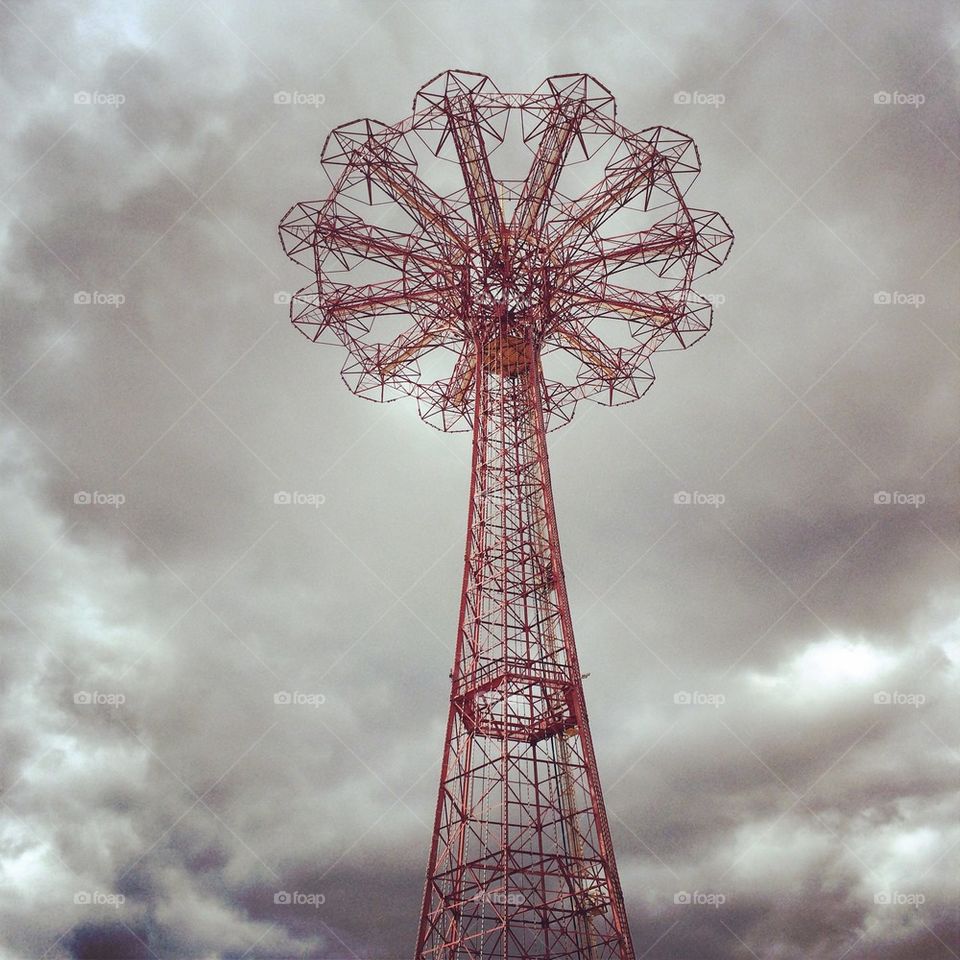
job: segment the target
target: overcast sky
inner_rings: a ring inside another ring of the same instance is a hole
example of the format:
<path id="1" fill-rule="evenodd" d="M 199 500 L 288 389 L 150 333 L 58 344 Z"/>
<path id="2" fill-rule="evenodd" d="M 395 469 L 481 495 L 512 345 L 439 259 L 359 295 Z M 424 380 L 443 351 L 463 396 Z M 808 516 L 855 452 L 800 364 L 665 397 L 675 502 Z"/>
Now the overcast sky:
<path id="1" fill-rule="evenodd" d="M 505 91 L 530 91 L 552 73 L 591 72 L 614 92 L 625 126 L 672 125 L 697 140 L 704 165 L 690 202 L 725 214 L 738 238 L 727 264 L 698 287 L 717 302 L 713 331 L 691 351 L 659 357 L 656 385 L 639 404 L 611 410 L 583 403 L 571 425 L 550 436 L 555 491 L 586 691 L 636 951 L 651 960 L 943 960 L 960 955 L 957 701 L 960 660 L 960 560 L 956 514 L 960 387 L 957 85 L 960 15 L 948 2 L 506 2 L 52 3 L 0 1 L 2 384 L 0 471 L 0 958 L 402 958 L 412 954 L 435 798 L 462 563 L 470 439 L 425 427 L 409 399 L 381 407 L 355 398 L 339 381 L 340 351 L 310 344 L 288 324 L 285 297 L 310 279 L 281 253 L 275 226 L 291 204 L 326 194 L 318 159 L 329 128 L 364 115 L 393 122 L 407 115 L 416 88 L 447 67 L 484 71 Z M 277 492 L 301 493 L 302 504 L 275 504 Z M 717 503 L 674 503 L 680 491 Z"/>

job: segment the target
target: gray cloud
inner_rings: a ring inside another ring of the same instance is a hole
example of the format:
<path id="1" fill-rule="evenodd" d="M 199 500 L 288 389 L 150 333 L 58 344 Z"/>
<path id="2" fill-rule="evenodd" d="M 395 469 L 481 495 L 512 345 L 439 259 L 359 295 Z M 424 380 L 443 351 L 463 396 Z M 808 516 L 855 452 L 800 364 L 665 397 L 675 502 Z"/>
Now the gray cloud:
<path id="1" fill-rule="evenodd" d="M 362 115 L 400 119 L 418 86 L 448 66 L 485 70 L 505 89 L 529 89 L 553 72 L 590 71 L 614 90 L 625 125 L 671 124 L 696 138 L 705 164 L 693 202 L 723 211 L 738 235 L 729 263 L 700 286 L 721 299 L 712 333 L 691 352 L 658 360 L 658 382 L 641 404 L 612 411 L 583 405 L 571 426 L 552 436 L 552 467 L 587 693 L 637 952 L 655 958 L 949 958 L 956 949 L 958 548 L 955 518 L 958 416 L 956 14 L 947 4 L 557 3 L 252 5 L 225 11 L 203 3 L 5 7 L 2 14 L 3 194 L 0 270 L 3 394 L 0 706 L 0 952 L 5 958 L 400 957 L 412 949 L 432 818 L 462 553 L 469 441 L 425 429 L 409 403 L 364 405 L 342 387 L 338 351 L 313 347 L 289 329 L 281 297 L 307 281 L 276 244 L 275 224 L 291 204 L 326 192 L 317 161 L 328 128 Z M 318 109 L 274 105 L 278 89 L 324 94 Z M 724 494 L 721 508 L 675 505 L 678 490 Z M 323 495 L 318 508 L 275 505 L 280 489 Z M 724 94 L 721 108 L 674 103 L 678 90 Z M 924 94 L 923 106 L 873 103 L 879 91 Z M 923 506 L 874 503 L 881 491 L 924 495 Z M 122 105 L 73 103 L 76 92 L 124 95 Z M 123 495 L 122 505 L 74 503 L 77 492 Z M 75 304 L 78 291 L 124 297 L 122 304 Z M 719 906 L 673 902 L 693 891 L 724 896 Z M 880 293 L 922 295 L 923 305 L 875 303 Z M 320 904 L 275 903 L 282 890 L 324 899 Z M 315 702 L 276 704 L 278 692 L 299 692 Z"/>

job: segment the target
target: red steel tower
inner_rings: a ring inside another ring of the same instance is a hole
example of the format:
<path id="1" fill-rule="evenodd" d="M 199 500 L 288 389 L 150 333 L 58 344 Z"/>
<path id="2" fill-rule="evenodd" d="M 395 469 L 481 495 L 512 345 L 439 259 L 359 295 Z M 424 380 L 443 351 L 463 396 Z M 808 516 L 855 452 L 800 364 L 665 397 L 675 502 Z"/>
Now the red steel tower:
<path id="1" fill-rule="evenodd" d="M 464 574 L 440 786 L 416 951 L 416 960 L 513 960 L 517 958 L 624 960 L 634 957 L 591 738 L 565 584 L 547 455 L 546 432 L 569 421 L 578 399 L 613 405 L 638 399 L 652 384 L 651 356 L 656 349 L 686 348 L 710 330 L 711 304 L 691 291 L 694 278 L 722 264 L 733 238 L 721 215 L 688 207 L 684 197 L 700 166 L 692 140 L 664 126 L 634 133 L 618 124 L 613 96 L 593 78 L 579 73 L 548 78 L 533 94 L 502 94 L 486 75 L 449 70 L 418 91 L 410 118 L 391 126 L 365 118 L 333 130 L 321 156 L 333 188 L 326 199 L 294 205 L 279 226 L 285 250 L 316 277 L 291 300 L 291 320 L 308 339 L 347 347 L 343 378 L 356 394 L 379 401 L 413 393 L 425 420 L 445 431 L 472 429 L 473 450 Z"/>

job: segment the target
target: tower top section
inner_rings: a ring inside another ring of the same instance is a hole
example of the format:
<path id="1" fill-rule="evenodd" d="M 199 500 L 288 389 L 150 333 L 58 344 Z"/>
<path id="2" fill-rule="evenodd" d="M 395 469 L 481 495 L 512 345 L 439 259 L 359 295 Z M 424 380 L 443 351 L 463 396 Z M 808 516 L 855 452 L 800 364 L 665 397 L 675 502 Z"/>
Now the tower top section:
<path id="1" fill-rule="evenodd" d="M 694 279 L 721 266 L 732 244 L 732 234 L 721 214 L 688 206 L 686 196 L 700 168 L 698 149 L 687 136 L 661 125 L 633 132 L 620 124 L 611 91 L 586 73 L 549 77 L 531 94 L 502 93 L 485 74 L 447 70 L 417 91 L 411 116 L 391 126 L 365 117 L 334 129 L 323 146 L 322 165 L 332 186 L 326 199 L 298 203 L 282 218 L 280 235 L 286 254 L 312 271 L 314 280 L 291 299 L 291 321 L 313 342 L 340 344 L 348 350 L 342 378 L 356 394 L 379 402 L 413 394 L 423 419 L 446 432 L 470 428 L 477 377 L 515 377 L 542 370 L 544 415 L 550 428 L 569 421 L 580 399 L 613 406 L 637 399 L 653 384 L 652 354 L 659 349 L 685 349 L 711 329 L 712 305 L 693 291 Z"/>

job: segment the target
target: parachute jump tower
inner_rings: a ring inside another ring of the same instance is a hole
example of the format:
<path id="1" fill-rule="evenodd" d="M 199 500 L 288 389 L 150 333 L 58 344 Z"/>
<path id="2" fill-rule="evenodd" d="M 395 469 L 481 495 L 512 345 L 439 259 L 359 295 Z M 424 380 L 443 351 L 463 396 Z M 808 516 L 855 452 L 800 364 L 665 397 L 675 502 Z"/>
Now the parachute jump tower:
<path id="1" fill-rule="evenodd" d="M 424 420 L 443 431 L 472 430 L 473 445 L 464 572 L 439 792 L 415 960 L 630 960 L 634 957 L 588 721 L 567 595 L 547 455 L 546 433 L 570 421 L 578 400 L 613 406 L 639 399 L 653 383 L 652 353 L 691 346 L 710 329 L 712 305 L 692 291 L 693 279 L 722 265 L 733 239 L 721 215 L 687 206 L 686 192 L 700 169 L 697 148 L 687 136 L 660 125 L 635 133 L 619 124 L 612 93 L 583 73 L 549 77 L 533 94 L 504 94 L 483 74 L 448 70 L 418 90 L 410 117 L 392 126 L 364 118 L 331 131 L 321 161 L 333 187 L 326 199 L 294 205 L 279 226 L 285 252 L 315 276 L 291 301 L 291 320 L 309 340 L 347 348 L 343 379 L 355 394 L 381 402 L 412 393 Z"/>

